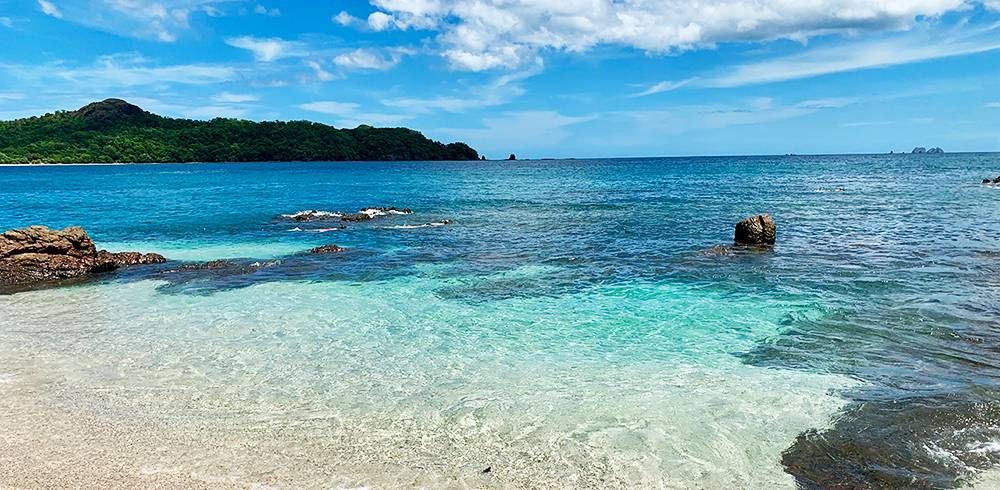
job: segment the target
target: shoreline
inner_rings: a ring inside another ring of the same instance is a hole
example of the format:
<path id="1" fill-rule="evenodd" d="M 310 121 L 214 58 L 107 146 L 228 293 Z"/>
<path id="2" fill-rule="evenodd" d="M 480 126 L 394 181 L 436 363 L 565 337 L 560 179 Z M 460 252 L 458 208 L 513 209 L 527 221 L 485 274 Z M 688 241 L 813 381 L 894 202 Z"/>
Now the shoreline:
<path id="1" fill-rule="evenodd" d="M 937 158 L 952 156 L 983 155 L 1000 154 L 1000 150 L 990 150 L 986 151 L 954 151 L 941 154 L 883 153 L 821 153 L 771 154 L 695 155 L 588 157 L 553 157 L 521 158 L 510 160 L 504 158 L 480 160 L 333 160 L 256 161 L 194 162 L 103 162 L 87 163 L 83 162 L 61 163 L 0 163 L 0 167 L 38 167 L 61 166 L 119 166 L 186 165 L 217 164 L 221 165 L 256 164 L 318 164 L 341 163 L 349 164 L 362 163 L 367 164 L 390 163 L 467 163 L 486 162 L 497 163 L 520 162 L 540 162 L 591 161 L 609 160 L 614 161 L 649 160 L 723 159 L 766 158 L 785 158 L 789 159 L 817 157 L 898 157 Z"/>

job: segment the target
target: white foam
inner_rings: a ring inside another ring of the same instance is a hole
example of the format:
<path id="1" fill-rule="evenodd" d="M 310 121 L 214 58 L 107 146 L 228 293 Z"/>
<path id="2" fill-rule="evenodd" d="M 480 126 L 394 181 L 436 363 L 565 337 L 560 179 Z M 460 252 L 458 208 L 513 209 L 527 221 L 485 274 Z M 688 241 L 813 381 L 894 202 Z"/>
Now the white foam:
<path id="1" fill-rule="evenodd" d="M 303 210 L 290 214 L 282 214 L 281 217 L 287 219 L 294 219 L 310 217 L 317 218 L 339 218 L 343 216 L 342 213 L 318 210 Z"/>
<path id="2" fill-rule="evenodd" d="M 371 218 L 390 215 L 403 215 L 412 214 L 412 211 L 409 212 L 404 210 L 390 209 L 368 208 L 363 209 L 359 210 L 359 214 L 363 214 L 368 216 Z"/>
<path id="3" fill-rule="evenodd" d="M 391 229 L 415 229 L 435 227 L 440 227 L 445 226 L 451 223 L 450 221 L 444 221 L 440 222 L 433 222 L 424 224 L 416 225 L 400 225 L 385 227 Z"/>
<path id="4" fill-rule="evenodd" d="M 326 233 L 336 231 L 341 231 L 343 228 L 338 227 L 332 228 L 304 229 L 299 227 L 295 227 L 288 230 L 290 232 L 296 232 L 319 233 Z"/>

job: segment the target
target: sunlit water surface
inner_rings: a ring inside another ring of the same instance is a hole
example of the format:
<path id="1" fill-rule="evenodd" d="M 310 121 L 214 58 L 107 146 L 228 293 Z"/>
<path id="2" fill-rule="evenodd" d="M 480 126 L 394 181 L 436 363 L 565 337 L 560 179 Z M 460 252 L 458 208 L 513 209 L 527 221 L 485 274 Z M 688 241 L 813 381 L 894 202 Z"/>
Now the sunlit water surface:
<path id="1" fill-rule="evenodd" d="M 81 225 L 103 248 L 161 252 L 171 263 L 132 269 L 82 284 L 0 296 L 0 393 L 11 416 L 0 430 L 1 484 L 24 484 L 25 473 L 60 468 L 70 482 L 116 471 L 131 482 L 179 481 L 242 486 L 661 486 L 683 488 L 763 488 L 842 485 L 950 487 L 977 483 L 1000 458 L 1000 294 L 1000 189 L 977 183 L 1000 172 L 1000 155 L 772 157 L 457 163 L 352 163 L 31 167 L 0 167 L 0 228 Z M 733 222 L 755 212 L 770 212 L 779 224 L 779 242 L 772 252 L 711 249 L 731 241 Z M 361 223 L 294 223 L 279 217 L 299 210 L 355 211 L 369 206 L 406 206 L 415 212 Z M 187 271 L 186 264 L 231 257 L 233 268 Z M 302 255 L 302 251 L 331 242 L 349 248 L 342 255 Z M 448 226 L 412 227 L 448 219 Z"/>

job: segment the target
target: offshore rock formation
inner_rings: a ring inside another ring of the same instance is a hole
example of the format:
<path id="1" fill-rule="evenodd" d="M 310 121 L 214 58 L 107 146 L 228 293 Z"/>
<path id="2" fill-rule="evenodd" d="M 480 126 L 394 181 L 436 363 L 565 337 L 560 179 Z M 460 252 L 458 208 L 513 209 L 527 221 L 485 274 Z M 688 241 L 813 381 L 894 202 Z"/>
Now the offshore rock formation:
<path id="1" fill-rule="evenodd" d="M 335 244 L 330 244 L 311 249 L 309 252 L 311 254 L 327 254 L 344 252 L 346 249 Z"/>
<path id="2" fill-rule="evenodd" d="M 776 240 L 776 225 L 773 219 L 767 214 L 760 214 L 745 219 L 736 224 L 734 240 L 736 244 L 743 245 L 773 245 Z"/>
<path id="3" fill-rule="evenodd" d="M 6 231 L 0 237 L 0 288 L 23 288 L 49 281 L 82 277 L 103 272 L 109 272 L 124 267 L 143 264 L 165 263 L 165 258 L 157 254 L 144 254 L 136 252 L 113 253 L 97 250 L 93 242 L 82 228 L 70 227 L 63 230 L 51 230 L 42 226 L 32 226 L 27 228 Z"/>
<path id="4" fill-rule="evenodd" d="M 280 218 L 299 222 L 322 222 L 334 220 L 349 222 L 369 221 L 375 218 L 383 217 L 393 215 L 408 215 L 414 212 L 408 208 L 384 207 L 370 207 L 361 209 L 355 213 L 346 213 L 316 210 L 305 210 L 290 214 L 281 215 Z"/>

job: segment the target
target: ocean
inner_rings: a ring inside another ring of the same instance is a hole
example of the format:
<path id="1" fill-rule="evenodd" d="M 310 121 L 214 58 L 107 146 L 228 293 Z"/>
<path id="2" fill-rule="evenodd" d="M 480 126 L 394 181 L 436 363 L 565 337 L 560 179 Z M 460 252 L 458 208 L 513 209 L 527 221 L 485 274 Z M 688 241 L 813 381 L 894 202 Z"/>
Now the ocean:
<path id="1" fill-rule="evenodd" d="M 1000 188 L 979 183 L 1000 174 L 1000 154 L 737 157 L 471 162 L 189 164 L 0 167 L 0 228 L 83 226 L 100 248 L 162 253 L 168 264 L 136 267 L 63 287 L 0 296 L 0 477 L 0 485 L 35 483 L 265 487 L 603 487 L 732 488 L 989 486 L 1000 449 Z M 755 213 L 771 213 L 778 225 L 778 244 L 770 251 L 732 248 L 733 224 Z M 348 214 L 374 205 L 413 209 L 363 222 L 297 222 L 286 217 L 304 209 Z M 314 255 L 302 252 L 329 243 L 347 248 L 343 253 Z M 222 267 L 198 268 L 192 264 L 230 258 Z"/>

